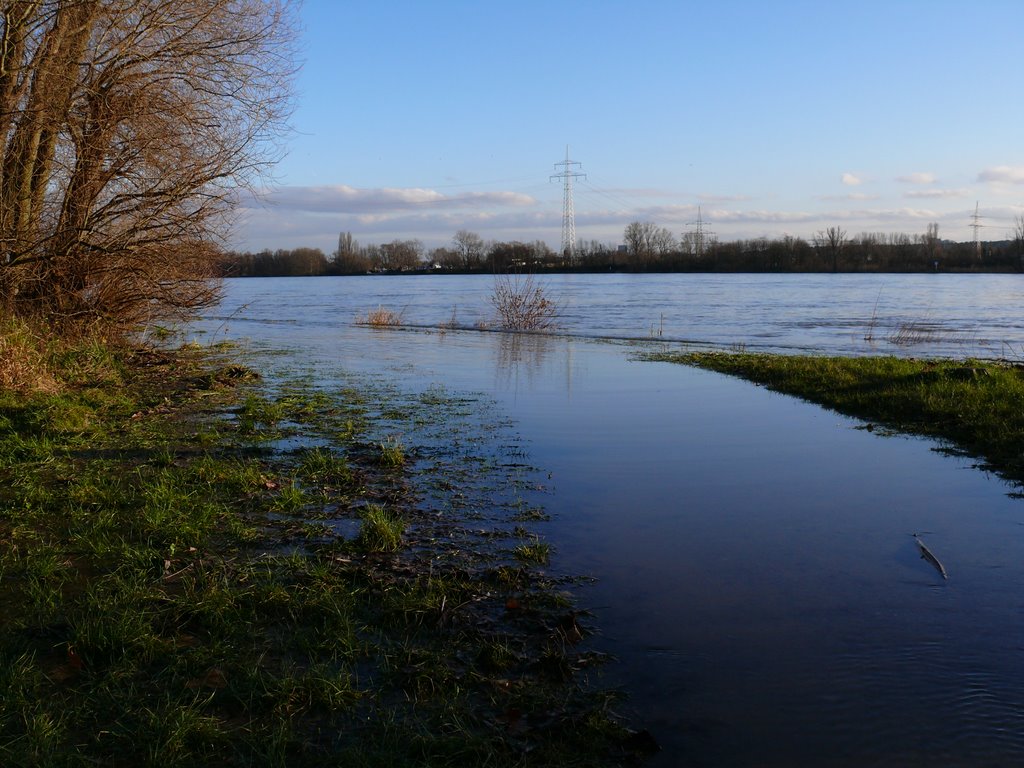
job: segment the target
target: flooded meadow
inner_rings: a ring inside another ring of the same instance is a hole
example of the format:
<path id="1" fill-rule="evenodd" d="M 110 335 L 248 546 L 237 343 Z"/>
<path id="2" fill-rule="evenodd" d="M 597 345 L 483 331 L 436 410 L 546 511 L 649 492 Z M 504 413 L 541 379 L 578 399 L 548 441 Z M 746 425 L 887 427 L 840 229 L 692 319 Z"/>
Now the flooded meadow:
<path id="1" fill-rule="evenodd" d="M 865 429 L 863 423 L 719 374 L 637 358 L 645 349 L 738 348 L 781 352 L 1018 358 L 1024 354 L 1024 326 L 1017 312 L 1024 281 L 1018 276 L 581 275 L 548 277 L 545 286 L 562 307 L 560 333 L 522 336 L 478 328 L 490 315 L 491 278 L 478 276 L 253 279 L 228 281 L 224 303 L 190 331 L 201 342 L 244 342 L 269 378 L 285 366 L 311 367 L 328 387 L 345 375 L 370 375 L 413 393 L 436 389 L 486 402 L 506 423 L 537 479 L 528 490 L 530 504 L 544 509 L 553 571 L 593 577 L 577 594 L 601 634 L 593 644 L 616 657 L 600 681 L 629 693 L 621 710 L 662 744 L 653 765 L 998 765 L 1024 760 L 1024 525 L 1024 506 L 1013 487 L 933 442 Z M 356 317 L 381 306 L 402 313 L 405 327 L 384 329 L 355 325 Z M 922 557 L 914 533 L 942 560 L 948 579 Z"/>

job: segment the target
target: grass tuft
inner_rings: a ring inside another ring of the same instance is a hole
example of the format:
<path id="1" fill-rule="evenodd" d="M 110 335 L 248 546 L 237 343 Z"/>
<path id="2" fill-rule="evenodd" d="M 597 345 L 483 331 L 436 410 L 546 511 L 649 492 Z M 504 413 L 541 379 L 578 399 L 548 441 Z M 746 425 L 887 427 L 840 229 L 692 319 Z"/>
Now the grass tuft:
<path id="1" fill-rule="evenodd" d="M 404 447 L 400 439 L 394 436 L 389 436 L 380 444 L 381 454 L 380 459 L 382 466 L 390 468 L 397 468 L 403 466 L 406 461 L 406 457 Z"/>
<path id="2" fill-rule="evenodd" d="M 400 547 L 406 523 L 399 515 L 381 505 L 371 504 L 365 507 L 361 514 L 362 522 L 358 539 L 358 544 L 367 551 L 380 552 L 394 552 Z"/>
<path id="3" fill-rule="evenodd" d="M 513 549 L 513 553 L 520 562 L 546 565 L 550 562 L 551 547 L 549 543 L 537 539 L 517 546 Z"/>

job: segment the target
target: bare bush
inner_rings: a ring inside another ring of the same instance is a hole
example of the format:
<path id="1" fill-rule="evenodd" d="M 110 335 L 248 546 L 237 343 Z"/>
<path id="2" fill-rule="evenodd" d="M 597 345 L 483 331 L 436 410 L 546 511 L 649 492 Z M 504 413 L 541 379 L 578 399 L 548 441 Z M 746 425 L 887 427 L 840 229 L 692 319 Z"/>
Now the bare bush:
<path id="1" fill-rule="evenodd" d="M 490 300 L 496 311 L 498 327 L 506 330 L 523 331 L 534 331 L 554 328 L 560 311 L 558 304 L 548 297 L 544 288 L 532 275 L 506 275 L 497 275 Z"/>

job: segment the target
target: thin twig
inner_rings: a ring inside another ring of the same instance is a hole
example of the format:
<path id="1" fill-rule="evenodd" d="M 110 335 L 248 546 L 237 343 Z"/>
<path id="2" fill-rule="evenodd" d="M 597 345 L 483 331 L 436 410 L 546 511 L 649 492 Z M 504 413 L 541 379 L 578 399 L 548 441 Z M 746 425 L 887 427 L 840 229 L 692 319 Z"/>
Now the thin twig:
<path id="1" fill-rule="evenodd" d="M 944 580 L 948 579 L 947 571 L 943 565 L 938 559 L 924 543 L 915 532 L 914 537 L 918 547 L 921 552 L 921 557 L 932 564 L 940 574 Z"/>

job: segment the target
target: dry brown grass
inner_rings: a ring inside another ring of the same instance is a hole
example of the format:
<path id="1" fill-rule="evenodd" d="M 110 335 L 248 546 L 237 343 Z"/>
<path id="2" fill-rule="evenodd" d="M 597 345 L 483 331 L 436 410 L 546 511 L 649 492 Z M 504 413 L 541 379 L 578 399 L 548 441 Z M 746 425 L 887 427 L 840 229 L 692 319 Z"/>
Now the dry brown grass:
<path id="1" fill-rule="evenodd" d="M 378 307 L 377 309 L 368 311 L 366 315 L 357 318 L 357 324 L 378 327 L 394 327 L 402 325 L 403 313 L 394 311 L 390 309 L 382 307 Z"/>
<path id="2" fill-rule="evenodd" d="M 10 322 L 0 323 L 0 390 L 11 390 L 17 392 L 55 392 L 61 387 L 47 359 L 45 342 L 29 330 L 27 326 Z"/>

